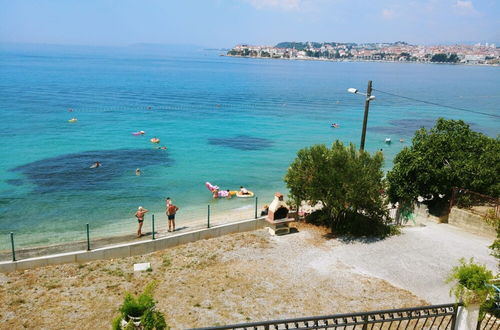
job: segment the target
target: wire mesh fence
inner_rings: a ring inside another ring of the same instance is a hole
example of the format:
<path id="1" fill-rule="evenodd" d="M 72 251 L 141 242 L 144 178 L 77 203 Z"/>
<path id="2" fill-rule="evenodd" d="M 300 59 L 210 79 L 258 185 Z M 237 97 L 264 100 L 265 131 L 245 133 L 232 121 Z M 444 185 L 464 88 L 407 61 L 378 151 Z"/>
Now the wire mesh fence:
<path id="1" fill-rule="evenodd" d="M 164 212 L 148 213 L 145 218 L 142 230 L 143 236 L 137 238 L 137 219 L 119 219 L 103 225 L 102 221 L 88 222 L 82 219 L 80 228 L 72 228 L 63 233 L 50 232 L 36 233 L 27 231 L 21 232 L 12 232 L 3 237 L 0 252 L 0 261 L 16 261 L 29 258 L 86 250 L 91 250 L 117 244 L 130 243 L 145 240 L 151 240 L 206 228 L 210 228 L 245 220 L 255 219 L 260 216 L 258 196 L 241 202 L 235 207 L 229 208 L 221 204 L 214 203 L 182 210 L 177 214 L 175 231 L 169 233 L 167 216 Z"/>

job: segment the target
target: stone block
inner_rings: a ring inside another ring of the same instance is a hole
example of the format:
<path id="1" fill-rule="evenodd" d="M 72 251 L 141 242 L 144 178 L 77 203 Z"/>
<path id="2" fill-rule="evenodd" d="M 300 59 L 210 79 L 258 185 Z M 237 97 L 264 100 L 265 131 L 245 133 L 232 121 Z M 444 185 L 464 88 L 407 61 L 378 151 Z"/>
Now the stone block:
<path id="1" fill-rule="evenodd" d="M 130 254 L 131 256 L 148 254 L 153 252 L 156 251 L 155 241 L 151 240 L 152 241 L 146 241 L 133 244 L 130 245 Z"/>
<path id="2" fill-rule="evenodd" d="M 199 239 L 207 239 L 214 238 L 220 236 L 220 231 L 218 227 L 213 227 L 215 228 L 211 228 L 200 230 L 199 233 Z"/>
<path id="3" fill-rule="evenodd" d="M 121 245 L 117 246 L 110 247 L 103 249 L 104 253 L 104 259 L 111 259 L 129 257 L 130 255 L 130 245 Z"/>
<path id="4" fill-rule="evenodd" d="M 54 256 L 48 257 L 47 260 L 47 264 L 50 265 L 54 265 L 67 263 L 71 263 L 76 262 L 76 253 L 73 252 L 73 253 L 62 254 Z"/>
<path id="5" fill-rule="evenodd" d="M 159 239 L 155 240 L 155 248 L 157 251 L 173 247 L 179 245 L 179 242 L 178 237 L 174 236 L 175 237 L 166 237 Z"/>
<path id="6" fill-rule="evenodd" d="M 46 266 L 48 265 L 48 258 L 44 257 L 42 258 L 36 258 L 28 259 L 17 261 L 16 268 L 16 270 L 23 270 L 36 268 Z"/>
<path id="7" fill-rule="evenodd" d="M 187 233 L 177 236 L 178 240 L 178 245 L 186 244 L 192 242 L 199 240 L 199 232 L 193 232 L 191 233 Z"/>
<path id="8" fill-rule="evenodd" d="M 93 250 L 91 251 L 83 251 L 76 254 L 76 262 L 79 263 L 85 263 L 91 261 L 104 259 L 104 250 Z"/>
<path id="9" fill-rule="evenodd" d="M 0 272 L 3 273 L 7 273 L 12 272 L 16 270 L 17 262 L 1 262 L 0 265 Z"/>

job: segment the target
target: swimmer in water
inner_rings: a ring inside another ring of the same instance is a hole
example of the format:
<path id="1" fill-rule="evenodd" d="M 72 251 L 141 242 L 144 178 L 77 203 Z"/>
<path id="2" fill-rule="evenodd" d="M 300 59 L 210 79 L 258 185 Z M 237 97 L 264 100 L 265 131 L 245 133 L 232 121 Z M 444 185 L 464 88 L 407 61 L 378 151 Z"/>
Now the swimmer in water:
<path id="1" fill-rule="evenodd" d="M 142 175 L 141 174 L 141 172 L 140 168 L 138 168 L 135 170 L 135 174 L 138 176 Z"/>
<path id="2" fill-rule="evenodd" d="M 165 150 L 168 148 L 165 146 L 159 146 L 161 147 L 157 147 L 157 149 Z"/>
<path id="3" fill-rule="evenodd" d="M 95 162 L 95 163 L 90 166 L 90 168 L 97 168 L 101 166 L 101 163 L 98 161 Z"/>

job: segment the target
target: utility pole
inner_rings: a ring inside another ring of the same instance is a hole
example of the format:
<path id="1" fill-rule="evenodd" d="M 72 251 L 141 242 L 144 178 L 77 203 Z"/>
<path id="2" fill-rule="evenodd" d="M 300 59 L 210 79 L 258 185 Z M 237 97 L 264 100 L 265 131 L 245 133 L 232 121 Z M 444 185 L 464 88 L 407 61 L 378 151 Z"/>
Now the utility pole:
<path id="1" fill-rule="evenodd" d="M 365 102 L 364 115 L 362 132 L 360 146 L 360 151 L 364 151 L 366 132 L 367 124 L 369 108 L 369 104 L 371 99 L 372 87 L 372 82 L 370 79 L 368 82 L 366 97 Z"/>

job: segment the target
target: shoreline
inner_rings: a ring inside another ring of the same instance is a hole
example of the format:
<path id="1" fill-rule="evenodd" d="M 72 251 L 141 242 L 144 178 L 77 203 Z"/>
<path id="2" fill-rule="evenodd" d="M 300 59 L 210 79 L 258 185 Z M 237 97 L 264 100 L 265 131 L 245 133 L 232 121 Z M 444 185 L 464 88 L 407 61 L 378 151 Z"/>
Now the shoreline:
<path id="1" fill-rule="evenodd" d="M 120 223 L 114 223 L 112 227 L 119 226 L 123 231 L 116 231 L 109 235 L 104 235 L 108 230 L 110 226 L 106 226 L 100 229 L 93 238 L 90 234 L 90 242 L 91 250 L 117 244 L 144 241 L 152 239 L 152 223 L 149 216 L 145 221 L 143 228 L 143 236 L 139 238 L 136 236 L 137 222 L 131 223 L 125 219 Z M 16 259 L 19 260 L 56 254 L 87 250 L 87 243 L 86 239 L 71 240 L 66 241 L 54 242 L 53 244 L 37 245 L 28 245 L 15 249 Z M 207 227 L 207 219 L 200 216 L 176 219 L 176 231 L 171 233 L 167 231 L 167 223 L 166 216 L 159 219 L 155 219 L 155 238 L 160 238 L 170 236 L 175 234 L 189 232 Z M 210 226 L 213 227 L 254 218 L 254 209 L 247 206 L 233 209 L 221 211 L 210 215 Z M 9 261 L 12 257 L 11 249 L 0 249 L 0 261 Z M 129 234 L 124 230 L 130 230 Z M 260 212 L 259 206 L 257 211 Z"/>
<path id="2" fill-rule="evenodd" d="M 410 61 L 400 61 L 378 60 L 369 60 L 347 59 L 337 59 L 315 58 L 275 58 L 271 57 L 249 56 L 235 55 L 223 54 L 219 55 L 224 57 L 245 58 L 261 59 L 268 60 L 268 59 L 275 60 L 298 61 L 309 61 L 332 62 L 360 62 L 383 63 L 393 63 L 410 64 L 408 63 L 417 64 L 447 65 L 468 66 L 491 67 L 500 67 L 500 64 L 482 64 L 460 63 L 450 63 L 438 62 Z"/>

